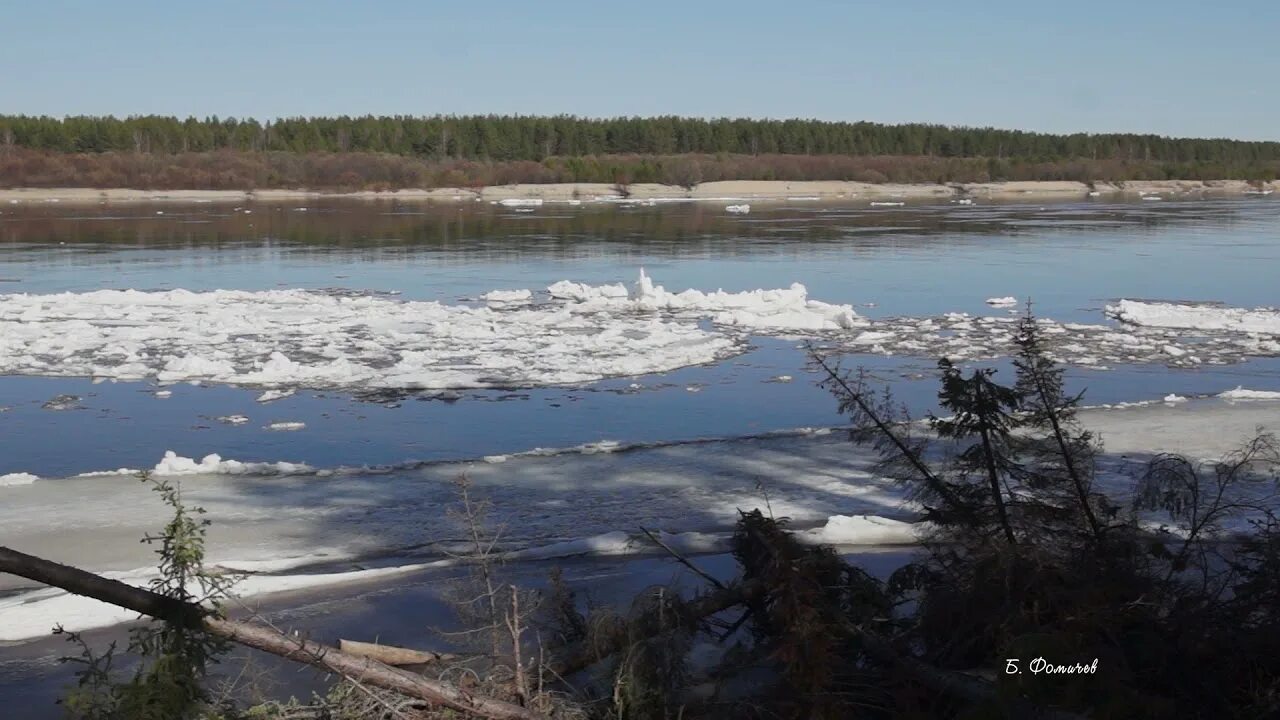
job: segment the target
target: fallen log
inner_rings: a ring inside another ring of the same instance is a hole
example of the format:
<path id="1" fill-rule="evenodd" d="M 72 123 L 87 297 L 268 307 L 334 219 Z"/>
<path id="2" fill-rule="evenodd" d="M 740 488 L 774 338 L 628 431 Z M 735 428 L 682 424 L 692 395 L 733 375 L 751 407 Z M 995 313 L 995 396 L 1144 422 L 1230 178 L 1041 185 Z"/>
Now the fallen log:
<path id="1" fill-rule="evenodd" d="M 346 653 L 375 660 L 391 666 L 401 666 L 445 663 L 458 659 L 458 656 L 451 654 L 417 650 L 395 646 L 340 639 L 338 646 L 340 650 Z"/>
<path id="2" fill-rule="evenodd" d="M 237 643 L 346 677 L 352 680 L 386 689 L 475 716 L 495 720 L 538 720 L 544 716 L 512 703 L 470 693 L 450 683 L 413 674 L 370 658 L 355 655 L 299 637 L 292 637 L 266 626 L 220 618 L 201 607 L 72 567 L 0 546 L 0 572 L 5 572 L 121 607 L 168 622 L 205 631 Z"/>

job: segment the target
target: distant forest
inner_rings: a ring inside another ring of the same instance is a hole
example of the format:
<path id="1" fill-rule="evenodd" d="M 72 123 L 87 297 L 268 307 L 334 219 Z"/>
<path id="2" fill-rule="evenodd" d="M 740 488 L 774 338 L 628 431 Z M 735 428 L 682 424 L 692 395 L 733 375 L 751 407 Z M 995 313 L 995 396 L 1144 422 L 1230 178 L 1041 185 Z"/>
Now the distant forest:
<path id="1" fill-rule="evenodd" d="M 1280 142 L 1177 138 L 1132 134 L 1056 134 L 919 124 L 891 125 L 803 120 L 700 119 L 672 117 L 593 119 L 573 117 L 476 116 L 291 118 L 268 122 L 217 118 L 0 116 L 0 186 L 72 185 L 216 188 L 305 186 L 355 188 L 466 186 L 515 182 L 653 182 L 689 186 L 720 179 L 857 180 L 868 182 L 973 182 L 1011 180 L 1239 179 L 1272 181 L 1280 172 Z"/>

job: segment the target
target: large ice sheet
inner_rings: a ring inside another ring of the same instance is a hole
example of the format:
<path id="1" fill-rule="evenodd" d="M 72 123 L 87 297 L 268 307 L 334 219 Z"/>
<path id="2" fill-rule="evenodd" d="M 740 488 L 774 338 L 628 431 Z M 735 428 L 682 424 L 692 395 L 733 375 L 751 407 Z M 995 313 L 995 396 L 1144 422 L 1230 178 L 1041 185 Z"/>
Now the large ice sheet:
<path id="1" fill-rule="evenodd" d="M 809 299 L 804 285 L 795 282 L 785 289 L 762 289 L 740 292 L 686 290 L 674 293 L 655 283 L 642 269 L 636 282 L 630 292 L 622 285 L 591 286 L 565 282 L 556 283 L 547 289 L 553 297 L 572 300 L 576 311 L 622 312 L 669 312 L 677 317 L 710 318 L 718 325 L 770 332 L 785 332 L 842 331 L 864 326 L 869 323 L 857 314 L 850 305 L 837 305 Z"/>
<path id="2" fill-rule="evenodd" d="M 595 381 L 607 377 L 653 373 L 713 361 L 741 350 L 740 340 L 664 317 L 603 313 L 562 303 L 508 309 L 400 301 L 386 297 L 293 290 L 268 291 L 154 292 L 104 290 L 84 293 L 0 295 L 0 373 L 157 380 L 161 382 L 204 381 L 271 387 L 430 389 L 552 385 Z"/>
<path id="3" fill-rule="evenodd" d="M 1123 299 L 1107 307 L 1107 314 L 1125 323 L 1149 327 L 1229 331 L 1276 335 L 1280 335 L 1280 310 L 1270 308 L 1248 309 L 1213 305 L 1139 301 Z"/>
<path id="4" fill-rule="evenodd" d="M 743 332 L 818 332 L 844 330 L 866 324 L 850 307 L 809 300 L 804 286 L 734 293 L 688 290 L 675 294 L 652 282 L 642 271 L 633 291 L 620 284 L 595 286 L 563 281 L 548 287 L 549 301 L 531 305 L 529 290 L 492 291 L 484 296 L 490 307 L 400 301 L 384 296 L 293 290 L 188 292 L 101 291 L 44 295 L 12 294 L 0 296 L 0 373 L 156 380 L 160 382 L 204 381 L 270 387 L 434 389 L 556 385 L 667 371 L 729 356 L 744 348 Z M 710 318 L 720 329 L 701 329 L 696 321 Z"/>

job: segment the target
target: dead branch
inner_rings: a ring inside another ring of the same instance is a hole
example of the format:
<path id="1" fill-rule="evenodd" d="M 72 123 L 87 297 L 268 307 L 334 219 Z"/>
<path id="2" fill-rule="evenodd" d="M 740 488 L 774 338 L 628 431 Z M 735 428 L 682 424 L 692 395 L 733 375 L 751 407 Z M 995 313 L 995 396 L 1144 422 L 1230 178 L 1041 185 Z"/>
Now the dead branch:
<path id="1" fill-rule="evenodd" d="M 699 568 L 686 558 L 665 543 L 653 533 L 647 529 L 641 526 L 640 529 L 651 541 L 671 555 L 675 559 L 719 589 L 726 590 L 727 588 L 724 584 L 706 572 Z"/>

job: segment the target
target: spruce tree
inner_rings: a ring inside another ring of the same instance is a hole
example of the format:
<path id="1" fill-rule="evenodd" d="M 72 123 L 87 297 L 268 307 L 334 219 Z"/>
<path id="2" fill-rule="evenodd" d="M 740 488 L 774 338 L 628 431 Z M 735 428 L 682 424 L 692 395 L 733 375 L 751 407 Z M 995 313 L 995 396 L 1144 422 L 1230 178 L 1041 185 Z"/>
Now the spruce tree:
<path id="1" fill-rule="evenodd" d="M 976 369 L 967 377 L 947 358 L 938 361 L 942 375 L 939 402 L 942 408 L 954 414 L 948 418 L 930 417 L 930 425 L 939 436 L 960 441 L 973 440 L 972 444 L 962 450 L 957 459 L 957 469 L 965 476 L 975 472 L 983 474 L 1002 534 L 1010 545 L 1017 543 L 1005 497 L 1007 480 L 1019 470 L 1012 448 L 1011 432 L 1020 420 L 1014 415 L 1021 402 L 1016 390 L 996 384 L 992 379 L 995 369 Z"/>
<path id="2" fill-rule="evenodd" d="M 1032 470 L 1027 476 L 1038 480 L 1043 489 L 1051 493 L 1064 484 L 1070 486 L 1066 496 L 1073 498 L 1086 522 L 1091 536 L 1096 540 L 1101 537 L 1102 528 L 1094 508 L 1099 499 L 1092 496 L 1091 487 L 1097 443 L 1092 433 L 1081 428 L 1076 420 L 1076 411 L 1083 392 L 1070 396 L 1064 390 L 1064 371 L 1047 354 L 1038 324 L 1028 303 L 1026 312 L 1019 322 L 1016 343 L 1018 349 L 1013 361 L 1017 376 L 1015 390 L 1019 398 L 1023 426 L 1038 432 L 1041 436 L 1025 438 L 1025 444 Z"/>

